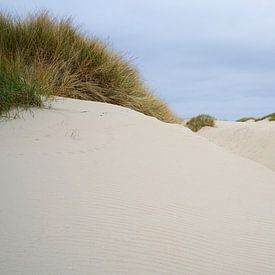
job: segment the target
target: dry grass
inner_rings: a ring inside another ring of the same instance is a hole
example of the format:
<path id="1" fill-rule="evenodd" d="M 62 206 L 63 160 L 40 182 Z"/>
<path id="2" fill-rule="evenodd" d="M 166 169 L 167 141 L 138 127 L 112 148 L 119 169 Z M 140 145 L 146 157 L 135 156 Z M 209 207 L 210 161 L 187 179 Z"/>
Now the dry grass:
<path id="1" fill-rule="evenodd" d="M 41 96 L 58 96 L 111 103 L 127 107 L 166 122 L 179 123 L 180 119 L 170 111 L 166 104 L 151 93 L 142 81 L 136 69 L 101 42 L 86 36 L 73 26 L 70 20 L 60 20 L 49 16 L 47 11 L 22 20 L 4 15 L 0 15 L 0 46 L 1 74 L 5 76 L 0 78 L 1 107 L 0 112 L 8 111 L 11 107 L 41 105 Z M 8 83 L 10 79 L 15 79 L 17 89 L 11 87 L 13 82 Z M 16 98 L 16 100 L 5 100 L 8 98 Z M 27 94 L 32 94 L 31 100 Z"/>
<path id="2" fill-rule="evenodd" d="M 215 123 L 215 119 L 211 116 L 204 114 L 200 114 L 202 115 L 199 115 L 190 119 L 186 124 L 186 126 L 192 130 L 192 131 L 196 132 L 200 130 L 202 128 L 206 126 L 213 127 L 214 127 Z"/>

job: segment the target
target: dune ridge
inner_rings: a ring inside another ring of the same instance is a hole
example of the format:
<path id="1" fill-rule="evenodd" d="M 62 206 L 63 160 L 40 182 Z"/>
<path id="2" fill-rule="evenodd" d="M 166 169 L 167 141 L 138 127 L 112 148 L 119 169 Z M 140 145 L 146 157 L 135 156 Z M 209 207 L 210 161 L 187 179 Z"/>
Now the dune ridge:
<path id="1" fill-rule="evenodd" d="M 240 122 L 220 121 L 216 121 L 216 127 L 212 128 L 209 127 L 203 128 L 198 132 L 198 134 L 205 137 L 209 140 L 229 150 L 238 155 L 248 158 L 261 164 L 275 171 L 275 122 L 271 121 L 251 122 Z"/>
<path id="2" fill-rule="evenodd" d="M 125 108 L 109 104 L 68 99 L 59 100 L 49 109 L 32 109 L 32 113 L 27 112 L 19 119 L 0 122 L 0 179 L 1 183 L 0 202 L 0 274 L 198 274 L 275 274 L 275 198 L 275 176 L 274 172 L 254 162 L 237 156 L 193 133 L 185 127 L 163 123 L 156 119 Z"/>

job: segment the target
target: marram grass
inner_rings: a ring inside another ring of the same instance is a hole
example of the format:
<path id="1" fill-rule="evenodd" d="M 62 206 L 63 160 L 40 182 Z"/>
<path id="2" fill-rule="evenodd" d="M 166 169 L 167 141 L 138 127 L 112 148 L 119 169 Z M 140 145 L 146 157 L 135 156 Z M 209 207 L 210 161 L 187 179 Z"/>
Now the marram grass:
<path id="1" fill-rule="evenodd" d="M 177 123 L 181 121 L 174 113 L 170 111 L 166 104 L 151 93 L 141 79 L 136 69 L 100 41 L 87 37 L 82 33 L 68 20 L 60 20 L 50 16 L 45 12 L 27 18 L 23 20 L 0 14 L 0 58 L 1 62 L 0 71 L 0 114 L 9 110 L 13 107 L 20 107 L 41 106 L 44 96 L 58 96 L 116 104 L 127 107 L 166 122 Z"/>
<path id="2" fill-rule="evenodd" d="M 38 106 L 42 106 L 42 92 L 39 86 L 34 83 L 35 82 L 30 83 L 24 76 L 21 71 L 13 62 L 11 63 L 5 59 L 1 59 L 0 62 L 0 114 L 3 115 L 7 114 L 11 108 L 18 108 L 16 107 L 26 108 Z"/>
<path id="3" fill-rule="evenodd" d="M 215 119 L 212 116 L 204 114 L 200 114 L 202 115 L 199 115 L 190 119 L 186 124 L 186 126 L 192 130 L 192 131 L 196 132 L 200 130 L 202 128 L 206 126 L 213 127 L 214 127 L 215 123 Z"/>
<path id="4" fill-rule="evenodd" d="M 254 120 L 256 122 L 261 121 L 266 119 L 267 120 L 271 121 L 275 121 L 275 113 L 271 113 L 271 114 L 258 118 L 250 117 L 245 117 L 238 120 L 236 121 L 241 122 L 247 122 L 249 120 Z"/>
<path id="5" fill-rule="evenodd" d="M 275 121 L 275 113 L 271 113 L 271 114 L 264 116 L 256 120 L 256 121 L 260 121 L 266 119 L 270 121 Z"/>
<path id="6" fill-rule="evenodd" d="M 256 121 L 256 118 L 252 117 L 245 117 L 238 119 L 237 122 L 243 122 L 252 121 Z"/>

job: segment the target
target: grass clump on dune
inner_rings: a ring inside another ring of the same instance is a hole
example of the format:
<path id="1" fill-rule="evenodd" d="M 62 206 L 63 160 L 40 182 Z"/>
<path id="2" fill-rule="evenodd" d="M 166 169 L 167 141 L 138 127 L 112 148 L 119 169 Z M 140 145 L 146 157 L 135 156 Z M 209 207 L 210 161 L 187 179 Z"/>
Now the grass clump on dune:
<path id="1" fill-rule="evenodd" d="M 166 122 L 179 123 L 180 119 L 170 111 L 166 104 L 151 93 L 142 81 L 136 69 L 101 42 L 86 36 L 75 28 L 69 20 L 60 20 L 49 16 L 47 11 L 23 20 L 0 14 L 0 59 L 8 63 L 11 69 L 14 65 L 16 70 L 7 72 L 2 71 L 3 77 L 0 93 L 1 108 L 6 111 L 13 107 L 22 105 L 26 106 L 41 105 L 41 96 L 58 96 L 116 104 L 127 107 Z"/>
<path id="2" fill-rule="evenodd" d="M 186 124 L 186 126 L 192 130 L 192 131 L 196 132 L 200 130 L 202 128 L 206 126 L 213 127 L 214 127 L 215 123 L 215 121 L 213 117 L 209 115 L 204 114 L 200 114 L 202 115 L 199 115 L 190 119 Z"/>
<path id="3" fill-rule="evenodd" d="M 257 121 L 265 120 L 266 119 L 270 121 L 275 121 L 275 113 L 270 113 L 272 114 L 267 115 L 256 120 Z"/>
<path id="4" fill-rule="evenodd" d="M 256 122 L 264 120 L 275 121 L 275 113 L 271 113 L 271 114 L 264 116 L 260 118 L 249 117 L 245 117 L 238 120 L 236 121 L 239 122 L 246 122 L 250 120 L 254 120 Z"/>
<path id="5" fill-rule="evenodd" d="M 243 117 L 245 118 L 238 119 L 237 122 L 246 122 L 250 120 L 256 121 L 256 118 L 252 117 Z"/>

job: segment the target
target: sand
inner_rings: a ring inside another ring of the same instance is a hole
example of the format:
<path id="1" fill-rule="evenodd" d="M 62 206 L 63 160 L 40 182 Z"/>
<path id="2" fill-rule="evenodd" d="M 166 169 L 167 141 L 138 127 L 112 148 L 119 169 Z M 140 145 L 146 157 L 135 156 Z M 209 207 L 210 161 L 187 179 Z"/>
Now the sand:
<path id="1" fill-rule="evenodd" d="M 128 109 L 108 104 L 67 99 L 56 101 L 52 109 L 35 110 L 31 113 L 25 113 L 23 118 L 0 123 L 0 180 L 1 184 L 0 201 L 0 274 L 253 274 L 275 274 L 275 172 L 255 162 L 236 155 L 181 126 L 167 124 Z"/>
<path id="2" fill-rule="evenodd" d="M 205 127 L 200 130 L 198 134 L 205 137 L 211 141 L 219 145 L 224 147 L 234 153 L 244 157 L 248 158 L 261 164 L 275 171 L 275 122 L 264 120 L 265 121 L 253 122 L 242 122 L 220 121 L 216 121 L 216 127 Z"/>

